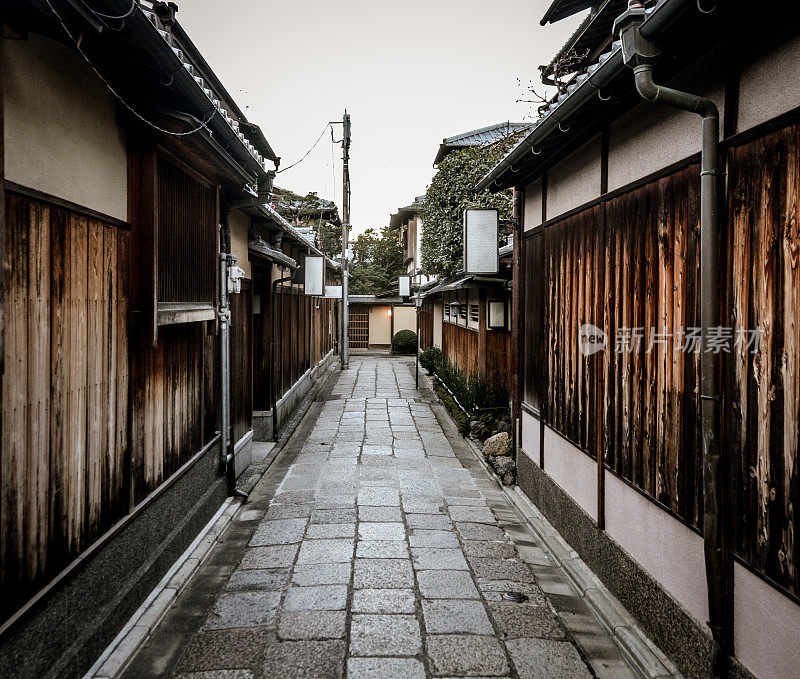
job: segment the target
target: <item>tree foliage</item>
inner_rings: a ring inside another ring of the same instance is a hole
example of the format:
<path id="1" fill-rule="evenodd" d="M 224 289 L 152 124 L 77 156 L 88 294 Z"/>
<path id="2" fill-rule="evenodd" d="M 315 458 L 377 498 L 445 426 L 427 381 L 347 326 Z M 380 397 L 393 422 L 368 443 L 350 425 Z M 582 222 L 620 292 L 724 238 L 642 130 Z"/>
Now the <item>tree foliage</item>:
<path id="1" fill-rule="evenodd" d="M 498 208 L 502 226 L 510 224 L 512 205 L 512 190 L 507 190 L 493 194 L 487 191 L 478 194 L 473 187 L 498 163 L 520 136 L 513 135 L 489 147 L 469 147 L 451 152 L 438 166 L 438 170 L 429 186 L 421 212 L 424 226 L 421 249 L 423 270 L 426 274 L 441 277 L 452 276 L 462 270 L 462 250 L 463 212 L 467 207 Z"/>
<path id="2" fill-rule="evenodd" d="M 352 243 L 353 260 L 350 265 L 350 273 L 349 294 L 375 294 L 388 290 L 396 280 L 398 276 L 407 273 L 403 264 L 403 255 L 397 232 L 387 226 L 378 231 L 372 227 L 360 234 Z"/>
<path id="3" fill-rule="evenodd" d="M 316 192 L 311 192 L 306 195 L 302 196 L 284 188 L 275 187 L 272 199 L 273 207 L 294 226 L 314 228 L 317 232 L 317 241 L 319 249 L 330 258 L 341 257 L 342 245 L 341 222 L 338 213 L 338 209 L 334 202 L 319 197 Z"/>

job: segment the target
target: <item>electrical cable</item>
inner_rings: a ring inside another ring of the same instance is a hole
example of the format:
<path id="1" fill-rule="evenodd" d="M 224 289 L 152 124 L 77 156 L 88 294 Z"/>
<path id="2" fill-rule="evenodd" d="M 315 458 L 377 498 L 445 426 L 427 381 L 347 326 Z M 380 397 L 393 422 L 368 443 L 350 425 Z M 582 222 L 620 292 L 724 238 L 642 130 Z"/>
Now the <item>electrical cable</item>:
<path id="1" fill-rule="evenodd" d="M 326 125 L 322 132 L 312 146 L 308 150 L 299 160 L 292 164 L 284 168 L 278 170 L 277 173 L 281 173 L 286 171 L 294 167 L 303 161 L 316 147 L 330 126 L 330 124 L 326 124 Z"/>
<path id="2" fill-rule="evenodd" d="M 197 132 L 201 129 L 205 128 L 212 137 L 214 133 L 208 128 L 208 124 L 217 112 L 216 108 L 212 108 L 211 113 L 205 121 L 200 121 L 194 116 L 187 114 L 199 122 L 198 126 L 188 131 L 178 132 L 167 130 L 150 121 L 132 107 L 111 85 L 105 77 L 101 74 L 81 48 L 79 43 L 75 38 L 66 25 L 64 21 L 52 5 L 50 0 L 45 0 L 48 6 L 59 22 L 67 35 L 74 44 L 78 52 L 115 97 L 135 116 L 150 127 L 164 134 L 177 137 L 187 136 Z"/>
<path id="3" fill-rule="evenodd" d="M 100 17 L 112 20 L 123 20 L 127 18 L 133 14 L 136 8 L 137 4 L 137 0 L 132 0 L 131 7 L 125 14 L 119 15 L 110 15 L 99 12 L 90 7 L 86 4 L 87 9 L 97 16 Z"/>

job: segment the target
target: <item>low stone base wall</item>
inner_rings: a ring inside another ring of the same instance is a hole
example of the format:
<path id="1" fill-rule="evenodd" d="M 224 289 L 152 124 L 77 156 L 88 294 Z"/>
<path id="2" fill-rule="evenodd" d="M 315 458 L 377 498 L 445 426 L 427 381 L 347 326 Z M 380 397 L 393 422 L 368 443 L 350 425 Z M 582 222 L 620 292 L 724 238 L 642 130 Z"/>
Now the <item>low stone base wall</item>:
<path id="1" fill-rule="evenodd" d="M 0 639 L 0 676 L 22 678 L 48 676 L 80 677 L 87 671 L 173 564 L 213 516 L 226 498 L 226 482 L 219 466 L 219 440 L 198 455 L 177 479 L 166 482 L 163 489 L 141 503 L 127 522 L 112 530 L 85 553 L 82 563 L 64 575 L 23 618 Z"/>

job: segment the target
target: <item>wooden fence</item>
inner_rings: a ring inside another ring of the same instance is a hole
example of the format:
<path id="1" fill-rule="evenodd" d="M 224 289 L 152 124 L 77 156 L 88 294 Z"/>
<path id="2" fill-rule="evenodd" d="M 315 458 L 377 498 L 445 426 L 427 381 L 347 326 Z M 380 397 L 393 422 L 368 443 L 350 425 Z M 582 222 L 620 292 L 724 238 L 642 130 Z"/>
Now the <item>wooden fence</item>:
<path id="1" fill-rule="evenodd" d="M 535 409 L 540 403 L 547 423 L 592 456 L 601 455 L 609 470 L 632 484 L 694 528 L 702 527 L 702 480 L 699 417 L 699 360 L 692 328 L 699 327 L 699 167 L 693 165 L 527 235 L 524 250 L 526 271 L 542 271 L 542 276 L 526 276 L 524 400 Z M 796 125 L 729 150 L 729 215 L 724 234 L 722 316 L 732 352 L 725 355 L 724 450 L 729 457 L 730 501 L 733 510 L 736 554 L 739 559 L 794 595 L 800 594 L 800 547 L 795 539 L 800 492 L 797 463 L 800 384 L 800 225 L 800 126 Z M 581 350 L 581 325 L 592 324 L 607 334 L 606 350 L 587 357 Z M 761 329 L 758 351 L 746 346 L 756 328 Z"/>
<path id="2" fill-rule="evenodd" d="M 130 507 L 123 489 L 131 482 L 126 476 L 128 450 L 128 345 L 127 324 L 129 231 L 12 193 L 6 193 L 6 332 L 2 402 L 2 437 L 0 505 L 0 586 L 3 592 L 3 615 L 27 598 L 39 582 L 55 573 Z"/>

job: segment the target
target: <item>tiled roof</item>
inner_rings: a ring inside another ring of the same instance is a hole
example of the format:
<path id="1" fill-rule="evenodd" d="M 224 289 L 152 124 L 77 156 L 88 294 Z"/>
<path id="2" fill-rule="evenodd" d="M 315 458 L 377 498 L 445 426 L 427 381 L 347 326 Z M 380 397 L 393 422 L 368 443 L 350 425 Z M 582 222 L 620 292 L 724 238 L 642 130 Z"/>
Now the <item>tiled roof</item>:
<path id="1" fill-rule="evenodd" d="M 442 140 L 433 164 L 438 164 L 451 152 L 460 148 L 482 146 L 486 146 L 501 140 L 517 132 L 529 127 L 531 123 L 511 122 L 504 122 L 465 132 Z"/>

